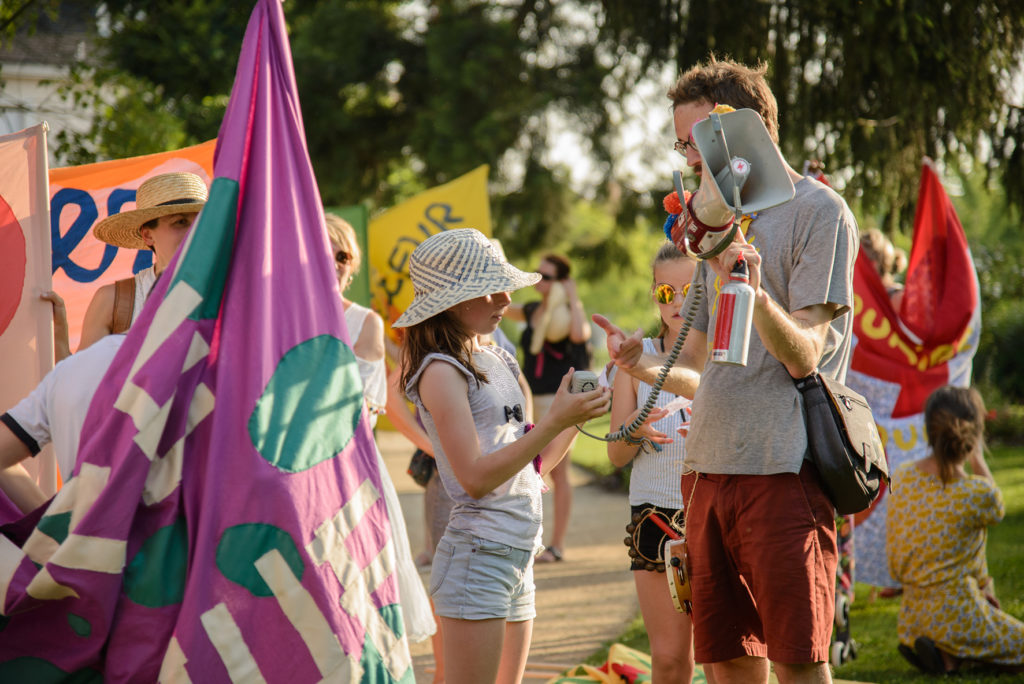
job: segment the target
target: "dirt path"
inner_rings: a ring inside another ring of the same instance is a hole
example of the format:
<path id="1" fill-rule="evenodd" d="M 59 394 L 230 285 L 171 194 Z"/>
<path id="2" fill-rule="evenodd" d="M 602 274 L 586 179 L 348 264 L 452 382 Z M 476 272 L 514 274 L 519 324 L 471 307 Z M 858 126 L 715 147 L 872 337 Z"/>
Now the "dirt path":
<path id="1" fill-rule="evenodd" d="M 577 664 L 600 649 L 605 643 L 618 637 L 638 612 L 638 605 L 622 539 L 629 509 L 626 494 L 609 492 L 593 484 L 585 471 L 575 468 L 572 477 L 575 498 L 564 562 L 536 565 L 538 617 L 535 621 L 529 663 Z M 423 492 L 405 472 L 413 447 L 400 433 L 379 431 L 378 444 L 400 497 L 414 555 L 423 549 Z M 429 641 L 411 645 L 418 684 L 430 682 L 433 657 Z M 545 519 L 550 520 L 552 505 L 550 494 L 545 494 Z M 422 576 L 429 580 L 429 568 Z"/>

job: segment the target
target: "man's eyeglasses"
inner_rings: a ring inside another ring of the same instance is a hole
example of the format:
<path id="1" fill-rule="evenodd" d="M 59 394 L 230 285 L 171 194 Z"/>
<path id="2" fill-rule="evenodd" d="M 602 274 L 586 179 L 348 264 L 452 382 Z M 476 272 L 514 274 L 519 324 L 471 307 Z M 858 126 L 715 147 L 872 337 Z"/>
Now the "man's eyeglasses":
<path id="1" fill-rule="evenodd" d="M 676 152 L 685 157 L 687 156 L 687 152 L 692 149 L 694 152 L 698 152 L 695 143 L 690 140 L 683 141 L 677 140 L 674 144 L 673 148 Z"/>
<path id="2" fill-rule="evenodd" d="M 677 290 L 670 285 L 665 283 L 657 284 L 654 290 L 654 294 L 657 302 L 661 304 L 670 304 L 675 300 L 676 296 L 685 297 L 690 287 L 690 283 L 685 284 L 681 290 Z"/>
<path id="3" fill-rule="evenodd" d="M 335 254 L 335 259 L 337 263 L 344 266 L 349 264 L 352 260 L 352 255 L 344 250 L 338 250 Z"/>

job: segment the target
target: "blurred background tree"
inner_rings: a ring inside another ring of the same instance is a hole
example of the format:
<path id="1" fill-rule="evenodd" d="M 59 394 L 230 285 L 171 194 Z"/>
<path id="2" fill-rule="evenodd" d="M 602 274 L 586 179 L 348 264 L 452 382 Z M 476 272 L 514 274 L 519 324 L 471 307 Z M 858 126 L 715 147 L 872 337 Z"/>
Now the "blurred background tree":
<path id="1" fill-rule="evenodd" d="M 735 0 L 724 4 L 681 0 L 285 0 L 286 13 L 309 148 L 325 204 L 365 203 L 376 211 L 485 163 L 490 165 L 494 230 L 512 260 L 534 264 L 539 253 L 553 249 L 566 252 L 579 265 L 585 301 L 599 293 L 602 279 L 614 279 L 613 291 L 599 297 L 612 314 L 639 315 L 628 298 L 646 289 L 648 242 L 660 240 L 661 198 L 670 188 L 670 142 L 666 90 L 678 72 L 713 53 L 748 62 L 765 61 L 779 103 L 783 152 L 797 168 L 805 159 L 821 159 L 832 182 L 853 206 L 863 227 L 879 226 L 901 244 L 908 245 L 922 156 L 934 157 L 949 178 L 964 173 L 963 195 L 956 200 L 979 263 L 987 307 L 1020 291 L 1020 207 L 1024 205 L 1024 4 L 1015 0 L 979 0 L 973 3 L 873 0 L 839 3 L 816 0 Z M 57 139 L 60 155 L 70 163 L 142 154 L 209 140 L 216 135 L 234 76 L 237 55 L 252 4 L 207 0 L 14 0 L 0 4 L 0 39 L 59 8 L 93 8 L 98 51 L 76 67 L 65 94 L 97 112 L 92 129 Z M 651 94 L 638 113 L 630 98 L 641 90 Z"/>
<path id="2" fill-rule="evenodd" d="M 649 64 L 672 59 L 683 68 L 706 58 L 709 50 L 747 62 L 768 61 L 771 86 L 778 99 L 783 153 L 792 162 L 812 158 L 823 160 L 851 203 L 856 201 L 866 212 L 881 212 L 887 233 L 910 226 L 921 160 L 925 155 L 957 165 L 964 159 L 978 159 L 982 169 L 1004 181 L 1010 203 L 1024 205 L 1024 149 L 1024 96 L 1019 80 L 1015 89 L 1011 75 L 1020 77 L 1024 40 L 1024 4 L 1010 0 L 982 0 L 974 3 L 874 0 L 837 3 L 814 0 L 791 0 L 760 2 L 694 3 L 687 0 L 602 0 L 606 16 L 601 35 L 642 55 Z"/>
<path id="3" fill-rule="evenodd" d="M 748 62 L 765 61 L 779 102 L 783 151 L 792 163 L 819 158 L 847 199 L 891 234 L 910 226 L 921 157 L 928 155 L 957 167 L 966 160 L 1002 183 L 1010 206 L 1024 205 L 1024 154 L 1018 141 L 1024 131 L 1024 104 L 1019 81 L 1024 37 L 1024 4 L 1010 0 L 984 0 L 974 3 L 874 0 L 827 4 L 812 0 L 739 0 L 729 3 L 692 3 L 685 0 L 511 0 L 484 2 L 469 0 L 290 0 L 285 3 L 310 150 L 326 203 L 368 202 L 378 208 L 412 193 L 390 182 L 396 172 L 412 181 L 412 191 L 449 180 L 484 162 L 491 165 L 498 232 L 514 255 L 538 247 L 564 228 L 576 195 L 602 202 L 628 232 L 638 210 L 654 210 L 668 179 L 623 182 L 614 144 L 623 119 L 621 100 L 640 80 L 664 78 L 666 64 L 684 68 L 714 53 Z M 99 10 L 100 65 L 80 73 L 75 97 L 101 97 L 98 85 L 114 83 L 118 98 L 99 107 L 93 130 L 61 140 L 62 152 L 75 161 L 166 149 L 169 141 L 198 142 L 216 135 L 250 6 L 213 0 L 113 0 L 92 3 Z M 571 187 L 571 176 L 551 154 L 563 129 L 585 142 L 577 157 L 593 168 L 585 187 Z M 647 131 L 653 145 L 667 146 L 667 131 Z"/>

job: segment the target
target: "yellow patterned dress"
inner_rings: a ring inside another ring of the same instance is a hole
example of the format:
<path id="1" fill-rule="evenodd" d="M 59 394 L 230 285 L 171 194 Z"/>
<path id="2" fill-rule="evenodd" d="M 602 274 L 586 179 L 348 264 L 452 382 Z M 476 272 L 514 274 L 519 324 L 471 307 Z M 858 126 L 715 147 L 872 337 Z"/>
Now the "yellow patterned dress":
<path id="1" fill-rule="evenodd" d="M 891 573 L 903 586 L 898 622 L 898 636 L 901 643 L 912 646 L 917 637 L 929 637 L 941 649 L 957 657 L 1007 665 L 1024 664 L 1024 623 L 989 604 L 980 590 L 991 581 L 987 574 L 986 553 L 987 527 L 1000 521 L 1006 512 L 998 487 L 983 478 L 971 476 L 943 485 L 938 477 L 923 471 L 912 461 L 897 469 L 893 474 L 887 521 L 887 551 Z"/>

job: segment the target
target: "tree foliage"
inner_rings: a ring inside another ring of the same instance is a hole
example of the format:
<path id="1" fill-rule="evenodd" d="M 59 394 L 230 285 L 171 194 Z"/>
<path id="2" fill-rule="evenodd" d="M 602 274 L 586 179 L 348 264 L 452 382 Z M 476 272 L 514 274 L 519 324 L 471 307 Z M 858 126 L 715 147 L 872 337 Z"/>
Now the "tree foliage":
<path id="1" fill-rule="evenodd" d="M 989 171 L 998 170 L 1012 204 L 1024 206 L 1024 102 L 1020 93 L 1012 101 L 1010 77 L 1024 59 L 1024 4 L 1011 0 L 982 0 L 970 3 L 921 0 L 858 0 L 854 2 L 822 2 L 818 0 L 769 0 L 717 3 L 682 0 L 602 0 L 607 19 L 602 34 L 634 50 L 643 47 L 649 61 L 673 59 L 683 68 L 706 59 L 710 51 L 745 62 L 766 61 L 770 67 L 770 83 L 778 99 L 783 151 L 792 162 L 818 157 L 832 173 L 846 179 L 846 196 L 868 211 L 882 211 L 887 229 L 909 228 L 921 160 L 925 155 L 957 164 L 963 157 L 984 159 Z"/>
<path id="2" fill-rule="evenodd" d="M 848 199 L 890 232 L 909 229 L 921 159 L 925 154 L 952 164 L 978 159 L 1003 183 L 1010 205 L 1024 206 L 1024 103 L 1011 100 L 1010 75 L 1024 59 L 1024 4 L 1011 0 L 981 0 L 975 3 L 933 3 L 926 0 L 861 0 L 844 4 L 805 0 L 736 0 L 722 4 L 685 0 L 288 0 L 285 5 L 309 149 L 326 204 L 366 202 L 377 209 L 485 163 L 492 167 L 492 198 L 497 231 L 514 257 L 552 244 L 569 226 L 576 197 L 567 171 L 552 160 L 553 120 L 579 134 L 600 178 L 590 194 L 628 234 L 640 213 L 662 213 L 645 188 L 632 190 L 617 177 L 613 139 L 621 119 L 620 101 L 637 80 L 662 72 L 668 62 L 684 69 L 714 53 L 748 62 L 766 61 L 780 108 L 783 153 L 796 166 L 809 157 L 821 159 Z M 215 137 L 225 105 L 251 4 L 201 0 L 111 0 L 94 3 L 109 30 L 99 39 L 102 61 L 80 71 L 73 97 L 91 99 L 98 117 L 93 131 L 64 139 L 61 152 L 76 161 L 149 152 Z"/>
<path id="3" fill-rule="evenodd" d="M 29 33 L 34 31 L 37 23 L 41 17 L 54 18 L 58 12 L 59 0 L 11 0 L 0 3 L 0 45 L 3 45 L 18 32 Z"/>

